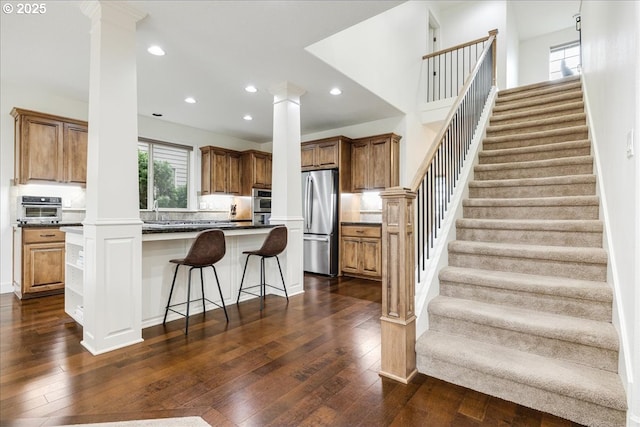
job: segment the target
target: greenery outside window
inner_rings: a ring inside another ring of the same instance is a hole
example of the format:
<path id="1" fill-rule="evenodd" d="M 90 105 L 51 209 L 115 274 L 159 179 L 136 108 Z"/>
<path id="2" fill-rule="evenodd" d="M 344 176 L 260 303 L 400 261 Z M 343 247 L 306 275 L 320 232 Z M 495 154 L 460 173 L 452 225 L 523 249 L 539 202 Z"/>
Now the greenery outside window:
<path id="1" fill-rule="evenodd" d="M 190 191 L 190 160 L 192 153 L 192 147 L 152 140 L 140 137 L 138 144 L 139 205 L 139 209 L 153 209 L 156 201 L 158 208 L 187 209 Z"/>

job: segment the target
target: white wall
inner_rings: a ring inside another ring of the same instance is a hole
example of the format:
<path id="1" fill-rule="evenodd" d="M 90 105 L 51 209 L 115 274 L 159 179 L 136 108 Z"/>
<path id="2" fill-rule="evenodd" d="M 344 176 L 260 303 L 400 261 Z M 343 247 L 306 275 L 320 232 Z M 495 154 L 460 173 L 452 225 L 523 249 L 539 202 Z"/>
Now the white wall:
<path id="1" fill-rule="evenodd" d="M 519 80 L 519 85 L 525 85 L 549 80 L 549 52 L 551 47 L 578 40 L 580 35 L 573 26 L 565 29 L 551 33 L 521 41 L 520 43 Z"/>
<path id="2" fill-rule="evenodd" d="M 640 231 L 640 163 L 637 142 L 634 157 L 627 157 L 626 152 L 627 136 L 632 130 L 637 141 L 640 122 L 639 48 L 640 6 L 637 2 L 618 2 L 591 1 L 582 3 L 583 70 L 587 100 L 592 122 L 591 132 L 596 153 L 605 224 L 606 242 L 608 246 L 611 269 L 609 280 L 615 289 L 614 312 L 614 321 L 621 336 L 624 359 L 620 367 L 621 374 L 626 383 L 629 405 L 629 425 L 640 426 L 640 303 L 639 245 Z"/>
<path id="3" fill-rule="evenodd" d="M 497 70 L 497 86 L 502 89 L 507 87 L 507 78 L 508 74 L 507 65 L 507 51 L 510 45 L 513 46 L 513 36 L 509 35 L 509 28 L 507 24 L 507 1 L 499 1 L 476 1 L 462 2 L 458 5 L 444 9 L 440 14 L 441 34 L 441 49 L 456 45 L 487 36 L 489 31 L 494 29 L 498 29 L 497 43 L 498 55 Z"/>
<path id="4" fill-rule="evenodd" d="M 512 2 L 508 2 L 506 6 L 507 8 L 507 32 L 506 37 L 507 47 L 506 52 L 507 56 L 506 61 L 506 88 L 516 87 L 520 85 L 518 77 L 519 69 L 519 35 L 517 27 L 517 23 L 515 13 L 515 8 Z"/>
<path id="5" fill-rule="evenodd" d="M 403 137 L 401 144 L 400 183 L 403 187 L 409 185 L 432 140 L 427 129 L 421 124 L 418 106 L 421 99 L 421 87 L 422 57 L 427 51 L 428 25 L 430 12 L 437 19 L 437 2 L 423 1 L 411 1 L 402 4 L 384 13 L 356 25 L 308 47 L 307 50 L 405 113 L 404 119 L 400 121 L 396 127 L 385 132 L 393 131 Z M 305 138 L 312 139 L 308 134 Z"/>
<path id="6" fill-rule="evenodd" d="M 88 105 L 85 101 L 70 99 L 34 86 L 22 87 L 3 80 L 0 84 L 2 96 L 0 100 L 0 277 L 0 293 L 12 292 L 12 269 L 13 239 L 11 222 L 15 221 L 16 209 L 16 187 L 12 185 L 14 169 L 14 122 L 10 112 L 13 107 L 22 108 L 87 121 L 88 113 Z M 139 136 L 193 146 L 195 154 L 194 181 L 199 188 L 200 174 L 199 146 L 212 145 L 239 150 L 260 149 L 261 145 L 256 143 L 152 118 L 139 116 L 138 121 Z M 25 194 L 31 194 L 36 191 L 38 195 L 61 195 L 64 201 L 70 200 L 74 208 L 84 208 L 84 190 L 76 186 L 62 185 L 29 185 L 20 191 Z"/>

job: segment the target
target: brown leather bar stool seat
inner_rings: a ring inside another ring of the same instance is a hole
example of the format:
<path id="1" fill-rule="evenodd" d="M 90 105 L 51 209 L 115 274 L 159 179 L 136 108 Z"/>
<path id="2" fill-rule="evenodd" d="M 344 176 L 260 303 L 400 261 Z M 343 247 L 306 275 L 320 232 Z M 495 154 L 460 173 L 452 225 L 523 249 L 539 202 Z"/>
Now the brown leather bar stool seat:
<path id="1" fill-rule="evenodd" d="M 217 306 L 223 308 L 227 322 L 229 321 L 227 312 L 216 269 L 214 265 L 216 263 L 224 257 L 226 250 L 225 237 L 223 232 L 218 229 L 206 230 L 198 234 L 189 251 L 186 257 L 181 259 L 173 259 L 169 261 L 176 264 L 175 270 L 169 297 L 164 316 L 163 325 L 166 323 L 167 315 L 169 311 L 182 315 L 186 318 L 185 334 L 188 334 L 190 304 L 191 288 L 191 274 L 194 269 L 199 269 L 200 273 L 202 294 L 203 314 L 206 310 L 205 301 Z M 190 267 L 188 276 L 187 297 L 187 302 L 171 304 L 171 300 L 178 270 L 181 265 Z M 203 269 L 212 266 L 220 295 L 221 305 L 215 302 L 205 298 L 204 286 Z M 175 306 L 186 305 L 186 313 L 174 309 Z"/>
<path id="2" fill-rule="evenodd" d="M 253 251 L 245 251 L 242 253 L 247 255 L 244 268 L 237 300 L 238 305 L 240 297 L 243 292 L 260 298 L 260 310 L 263 310 L 264 301 L 266 294 L 266 286 L 279 290 L 284 291 L 287 301 L 289 301 L 284 278 L 278 256 L 283 252 L 287 245 L 287 236 L 288 234 L 286 226 L 277 226 L 270 231 L 261 248 Z M 261 258 L 260 275 L 260 284 L 243 288 L 243 284 L 248 262 L 251 256 L 258 256 Z M 277 262 L 283 286 L 282 289 L 266 283 L 265 266 L 265 258 L 275 258 Z M 249 290 L 259 287 L 259 294 L 254 293 Z"/>

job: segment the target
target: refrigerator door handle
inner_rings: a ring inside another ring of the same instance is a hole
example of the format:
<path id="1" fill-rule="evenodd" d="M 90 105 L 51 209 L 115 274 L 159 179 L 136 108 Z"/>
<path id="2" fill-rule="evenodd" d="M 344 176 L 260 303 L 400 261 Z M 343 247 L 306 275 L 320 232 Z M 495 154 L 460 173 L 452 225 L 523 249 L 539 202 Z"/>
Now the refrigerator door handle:
<path id="1" fill-rule="evenodd" d="M 308 187 L 308 216 L 307 214 L 308 222 L 308 228 L 311 228 L 313 223 L 313 201 L 314 193 L 313 195 L 314 188 L 313 190 L 314 185 L 312 176 L 310 174 L 308 177 L 309 182 Z"/>
<path id="2" fill-rule="evenodd" d="M 331 239 L 330 238 L 329 236 L 319 237 L 308 236 L 304 236 L 303 239 L 304 240 L 310 241 L 327 242 Z"/>

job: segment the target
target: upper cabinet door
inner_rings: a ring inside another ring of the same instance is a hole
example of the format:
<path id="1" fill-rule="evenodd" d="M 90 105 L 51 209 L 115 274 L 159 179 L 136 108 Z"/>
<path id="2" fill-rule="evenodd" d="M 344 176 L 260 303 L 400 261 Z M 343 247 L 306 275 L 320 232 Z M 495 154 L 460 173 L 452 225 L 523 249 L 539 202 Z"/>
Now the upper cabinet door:
<path id="1" fill-rule="evenodd" d="M 64 147 L 65 169 L 65 182 L 84 184 L 86 183 L 87 165 L 88 127 L 82 125 L 65 123 L 64 128 Z"/>
<path id="2" fill-rule="evenodd" d="M 391 165 L 390 140 L 386 137 L 372 139 L 370 140 L 369 157 L 370 164 L 368 189 L 384 189 L 390 186 L 391 182 Z"/>
<path id="3" fill-rule="evenodd" d="M 238 153 L 228 153 L 227 156 L 228 159 L 227 164 L 227 174 L 228 178 L 227 183 L 226 193 L 235 194 L 240 194 L 241 190 L 241 155 Z"/>
<path id="4" fill-rule="evenodd" d="M 351 150 L 351 182 L 353 191 L 362 191 L 368 189 L 369 161 L 370 153 L 368 141 L 356 141 L 352 143 Z"/>
<path id="5" fill-rule="evenodd" d="M 49 181 L 54 182 L 62 180 L 63 168 L 63 148 L 64 126 L 63 122 L 56 120 L 30 116 L 24 116 L 22 121 L 20 142 L 21 147 L 20 172 L 19 178 L 21 183 L 26 183 L 33 180 L 38 181 Z"/>
<path id="6" fill-rule="evenodd" d="M 228 169 L 228 159 L 226 151 L 211 150 L 211 193 L 226 193 L 227 189 Z"/>

